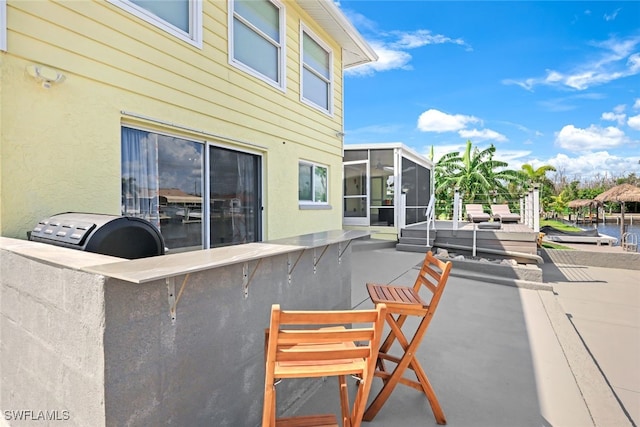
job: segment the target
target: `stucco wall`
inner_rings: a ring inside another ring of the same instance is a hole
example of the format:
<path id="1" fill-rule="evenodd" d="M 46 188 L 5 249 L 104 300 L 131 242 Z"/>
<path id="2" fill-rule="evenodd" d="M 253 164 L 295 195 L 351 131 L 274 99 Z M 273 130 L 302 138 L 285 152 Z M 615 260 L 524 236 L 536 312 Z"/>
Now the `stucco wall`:
<path id="1" fill-rule="evenodd" d="M 106 407 L 108 425 L 211 425 L 232 427 L 258 425 L 261 419 L 264 376 L 264 329 L 268 326 L 271 304 L 278 302 L 285 309 L 348 309 L 350 305 L 350 255 L 337 264 L 337 245 L 329 248 L 318 265 L 318 272 L 313 274 L 313 251 L 304 254 L 296 266 L 290 285 L 287 278 L 287 254 L 263 259 L 249 286 L 246 299 L 243 290 L 243 272 L 241 264 L 190 275 L 177 305 L 176 320 L 173 324 L 168 314 L 167 287 L 164 281 L 138 285 L 112 280 L 106 283 L 106 327 L 105 331 Z M 279 404 L 281 409 L 289 407 L 299 398 L 298 393 L 289 393 L 284 382 L 279 389 Z M 178 277 L 175 283 L 176 293 L 180 288 L 184 277 Z M 249 264 L 249 273 L 255 269 L 256 261 Z"/>
<path id="2" fill-rule="evenodd" d="M 12 425 L 46 425 L 37 419 L 42 411 L 70 426 L 105 426 L 104 383 L 104 277 L 50 265 L 0 249 L 0 406 L 2 418 Z"/>
<path id="3" fill-rule="evenodd" d="M 69 256 L 93 258 L 75 263 L 94 269 L 97 255 L 33 242 L 25 242 L 20 254 L 1 248 L 3 241 L 15 244 L 16 240 L 0 238 L 1 261 L 0 290 L 1 363 L 0 408 L 4 417 L 7 410 L 57 410 L 68 416 L 67 425 L 90 426 L 212 425 L 232 427 L 260 425 L 264 377 L 264 331 L 268 324 L 271 305 L 278 302 L 285 309 L 349 309 L 351 305 L 351 245 L 335 244 L 286 253 L 198 272 L 166 279 L 142 283 L 134 283 L 68 268 L 57 263 Z M 281 414 L 293 410 L 306 395 L 315 391 L 312 379 L 301 383 L 285 382 L 279 386 L 278 404 Z M 178 298 L 175 320 L 170 317 L 170 292 Z M 29 253 L 30 248 L 44 248 L 49 254 L 46 259 Z M 28 425 L 10 421 L 9 425 Z"/>

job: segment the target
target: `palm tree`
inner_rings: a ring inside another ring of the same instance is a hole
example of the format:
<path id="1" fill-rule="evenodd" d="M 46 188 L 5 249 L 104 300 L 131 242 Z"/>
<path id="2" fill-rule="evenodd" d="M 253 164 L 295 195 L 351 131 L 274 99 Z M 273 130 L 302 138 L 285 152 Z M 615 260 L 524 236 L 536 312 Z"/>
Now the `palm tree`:
<path id="1" fill-rule="evenodd" d="M 472 148 L 472 143 L 468 139 L 464 153 L 452 152 L 444 155 L 437 163 L 435 172 L 436 178 L 436 193 L 443 198 L 452 198 L 454 189 L 456 186 L 463 195 L 463 202 L 472 203 L 479 201 L 486 203 L 492 203 L 492 196 L 500 195 L 503 199 L 511 194 L 508 188 L 509 182 L 521 182 L 523 177 L 521 172 L 505 169 L 509 164 L 493 159 L 496 149 L 493 145 L 483 150 Z"/>
<path id="2" fill-rule="evenodd" d="M 554 196 L 553 189 L 554 185 L 546 176 L 547 172 L 551 171 L 555 172 L 556 168 L 551 165 L 544 165 L 535 169 L 531 164 L 523 164 L 521 168 L 529 184 L 540 184 L 540 194 L 541 208 L 544 212 L 546 206 L 553 202 L 551 197 Z"/>
<path id="3" fill-rule="evenodd" d="M 528 164 L 523 164 L 521 168 L 527 176 L 531 183 L 544 183 L 549 181 L 547 177 L 546 178 L 546 173 L 550 171 L 556 171 L 555 167 L 551 165 L 545 165 L 541 166 L 536 169 L 534 169 L 532 165 Z"/>

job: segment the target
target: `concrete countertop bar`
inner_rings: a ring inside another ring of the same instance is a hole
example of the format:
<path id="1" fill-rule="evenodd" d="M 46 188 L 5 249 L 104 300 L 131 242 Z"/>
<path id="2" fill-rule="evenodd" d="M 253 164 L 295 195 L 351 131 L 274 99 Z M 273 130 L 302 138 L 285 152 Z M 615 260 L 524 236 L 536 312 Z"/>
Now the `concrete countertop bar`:
<path id="1" fill-rule="evenodd" d="M 97 265 L 105 265 L 111 263 L 121 263 L 124 259 L 115 257 L 61 247 L 38 242 L 4 237 L 0 237 L 0 249 L 4 250 L 36 260 L 40 260 L 52 265 L 62 266 L 77 270 L 82 270 L 87 267 Z"/>
<path id="2" fill-rule="evenodd" d="M 181 275 L 259 259 L 266 257 L 325 246 L 368 236 L 370 232 L 351 230 L 331 230 L 323 232 L 313 233 L 265 242 L 260 242 L 221 247 L 203 250 L 177 253 L 154 257 L 131 260 L 127 260 L 39 243 L 7 238 L 0 238 L 0 247 L 31 258 L 44 260 L 50 263 L 139 284 Z"/>
<path id="3" fill-rule="evenodd" d="M 295 246 L 277 245 L 266 243 L 250 243 L 246 244 L 172 254 L 133 260 L 127 260 L 116 263 L 91 266 L 82 269 L 85 271 L 134 283 L 145 283 L 189 273 L 193 273 L 281 254 L 303 250 L 304 248 Z"/>
<path id="4" fill-rule="evenodd" d="M 314 233 L 266 242 L 250 243 L 167 255 L 93 266 L 82 268 L 85 271 L 119 279 L 134 283 L 144 283 L 176 276 L 259 259 L 266 257 L 325 246 L 367 236 L 369 232 L 357 231 L 333 230 L 325 232 Z"/>
<path id="5" fill-rule="evenodd" d="M 369 236 L 370 232 L 368 231 L 354 230 L 331 230 L 329 231 L 313 233 L 297 236 L 269 241 L 269 243 L 301 246 L 307 248 L 319 247 Z"/>

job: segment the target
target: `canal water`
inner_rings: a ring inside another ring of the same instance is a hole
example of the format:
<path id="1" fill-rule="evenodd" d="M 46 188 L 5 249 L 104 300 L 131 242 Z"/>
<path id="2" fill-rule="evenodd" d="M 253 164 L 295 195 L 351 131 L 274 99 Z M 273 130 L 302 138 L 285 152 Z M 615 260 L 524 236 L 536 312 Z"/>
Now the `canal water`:
<path id="1" fill-rule="evenodd" d="M 599 234 L 614 237 L 618 239 L 618 245 L 620 241 L 620 225 L 615 223 L 609 223 L 605 224 L 599 223 L 597 224 L 592 224 L 582 225 L 584 224 L 577 225 L 581 228 L 586 229 L 590 229 L 597 228 Z M 625 224 L 626 230 L 627 232 L 636 233 L 640 239 L 640 224 L 634 223 L 633 225 Z"/>

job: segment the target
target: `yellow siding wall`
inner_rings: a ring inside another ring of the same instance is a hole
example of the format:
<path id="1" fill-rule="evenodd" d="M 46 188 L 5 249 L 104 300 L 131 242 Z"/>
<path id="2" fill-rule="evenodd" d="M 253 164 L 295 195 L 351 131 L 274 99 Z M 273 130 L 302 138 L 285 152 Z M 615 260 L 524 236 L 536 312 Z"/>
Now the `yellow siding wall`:
<path id="1" fill-rule="evenodd" d="M 65 210 L 120 214 L 120 128 L 122 123 L 147 127 L 193 139 L 221 143 L 233 149 L 256 149 L 230 140 L 247 142 L 265 148 L 258 151 L 263 155 L 264 239 L 270 239 L 341 227 L 342 143 L 336 133 L 342 130 L 342 80 L 340 47 L 293 2 L 286 2 L 286 92 L 281 91 L 228 64 L 227 31 L 227 1 L 205 1 L 203 5 L 203 46 L 200 50 L 106 1 L 7 1 L 8 52 L 0 54 L 1 101 L 0 106 L 1 139 L 0 154 L 0 235 L 23 238 L 39 219 Z M 324 114 L 300 102 L 299 87 L 299 26 L 301 20 L 334 49 L 334 116 Z M 330 210 L 299 210 L 297 177 L 300 158 L 329 165 Z M 24 71 L 31 64 L 42 64 L 62 72 L 67 77 L 63 83 L 46 90 Z M 189 128 L 192 132 L 127 117 L 122 110 Z M 210 135 L 224 136 L 220 142 Z"/>

